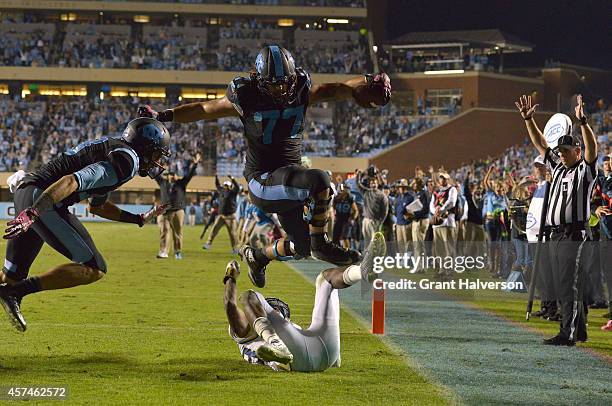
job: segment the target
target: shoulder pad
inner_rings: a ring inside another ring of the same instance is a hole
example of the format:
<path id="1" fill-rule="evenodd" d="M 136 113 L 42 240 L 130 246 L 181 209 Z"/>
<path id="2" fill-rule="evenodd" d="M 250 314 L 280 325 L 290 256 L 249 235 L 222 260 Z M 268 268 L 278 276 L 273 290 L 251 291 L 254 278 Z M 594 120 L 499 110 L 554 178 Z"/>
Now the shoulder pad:
<path id="1" fill-rule="evenodd" d="M 242 116 L 243 114 L 243 109 L 241 101 L 244 97 L 241 97 L 241 95 L 252 82 L 250 78 L 245 77 L 241 76 L 236 76 L 229 84 L 226 93 L 226 97 L 232 104 L 238 113 Z"/>
<path id="2" fill-rule="evenodd" d="M 310 74 L 301 67 L 297 67 L 296 72 L 298 83 L 299 88 L 303 85 L 305 85 L 309 91 L 312 87 L 312 83 Z"/>

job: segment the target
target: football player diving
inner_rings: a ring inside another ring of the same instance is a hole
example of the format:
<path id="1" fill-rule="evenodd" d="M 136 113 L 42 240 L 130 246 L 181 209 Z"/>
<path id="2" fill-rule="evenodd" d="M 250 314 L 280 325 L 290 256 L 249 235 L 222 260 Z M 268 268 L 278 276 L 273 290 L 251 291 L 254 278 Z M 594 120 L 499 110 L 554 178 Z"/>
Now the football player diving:
<path id="1" fill-rule="evenodd" d="M 295 65 L 294 57 L 285 49 L 275 45 L 264 47 L 257 56 L 254 69 L 248 77 L 238 76 L 230 82 L 225 96 L 215 100 L 188 104 L 157 112 L 149 106 L 139 106 L 139 115 L 154 118 L 164 122 L 170 121 L 184 123 L 200 120 L 210 120 L 237 115 L 243 124 L 247 147 L 245 174 L 252 202 L 264 212 L 277 214 L 280 222 L 287 234 L 287 238 L 280 238 L 267 247 L 256 249 L 247 245 L 240 249 L 241 258 L 248 263 L 250 279 L 256 287 L 265 287 L 265 266 L 272 260 L 300 259 L 312 255 L 319 259 L 338 265 L 348 265 L 359 261 L 359 252 L 342 248 L 328 239 L 325 231 L 329 212 L 328 208 L 332 197 L 329 175 L 322 170 L 305 168 L 301 164 L 302 135 L 304 118 L 309 104 L 330 101 L 346 100 L 352 97 L 360 106 L 371 108 L 386 105 L 391 98 L 391 85 L 389 77 L 384 73 L 360 76 L 341 83 L 312 84 L 309 73 Z"/>
<path id="2" fill-rule="evenodd" d="M 17 216 L 8 223 L 4 238 L 8 240 L 5 259 L 1 275 L 0 302 L 17 330 L 24 332 L 27 324 L 20 310 L 22 298 L 27 295 L 41 291 L 67 288 L 92 283 L 103 277 L 107 270 L 106 264 L 86 229 L 69 209 L 75 203 L 88 199 L 90 213 L 110 220 L 136 224 L 141 227 L 148 221 L 164 211 L 166 206 L 157 206 L 142 214 L 134 214 L 123 210 L 107 200 L 111 192 L 130 180 L 137 174 L 154 178 L 163 171 L 162 158 L 169 156 L 169 132 L 162 123 L 150 118 L 139 118 L 129 122 L 121 137 L 100 139 L 83 143 L 55 158 L 35 172 L 26 174 L 16 186 L 14 201 Z M 45 242 L 73 262 L 54 268 L 40 275 L 28 277 L 29 270 Z"/>
<path id="3" fill-rule="evenodd" d="M 338 290 L 349 287 L 363 280 L 370 282 L 377 277 L 373 270 L 374 258 L 383 256 L 387 253 L 383 233 L 376 233 L 360 265 L 352 265 L 328 269 L 320 273 L 315 282 L 316 289 L 314 306 L 310 326 L 305 331 L 290 321 L 290 309 L 288 304 L 277 298 L 264 297 L 261 293 L 251 290 L 244 291 L 237 300 L 236 281 L 240 273 L 237 261 L 228 262 L 224 279 L 224 304 L 229 326 L 229 334 L 238 346 L 242 356 L 248 363 L 265 365 L 277 371 L 323 371 L 331 367 L 340 367 L 340 308 Z"/>

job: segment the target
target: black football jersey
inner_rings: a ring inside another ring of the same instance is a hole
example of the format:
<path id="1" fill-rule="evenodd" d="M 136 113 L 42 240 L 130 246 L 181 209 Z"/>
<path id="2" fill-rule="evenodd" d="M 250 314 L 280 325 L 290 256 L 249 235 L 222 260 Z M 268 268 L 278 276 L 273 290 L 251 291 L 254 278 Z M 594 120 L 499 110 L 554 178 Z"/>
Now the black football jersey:
<path id="1" fill-rule="evenodd" d="M 272 98 L 259 90 L 255 80 L 247 77 L 236 77 L 229 85 L 227 91 L 227 97 L 240 115 L 240 119 L 244 127 L 244 132 L 247 142 L 247 148 L 245 168 L 245 176 L 258 172 L 268 172 L 284 166 L 301 164 L 302 135 L 311 86 L 310 75 L 301 68 L 296 68 L 296 95 L 294 99 L 289 105 L 283 106 L 276 104 Z"/>
<path id="2" fill-rule="evenodd" d="M 91 198 L 99 203 L 105 201 L 109 193 L 130 180 L 138 173 L 139 161 L 138 156 L 128 143 L 120 138 L 108 138 L 104 137 L 99 139 L 82 143 L 54 158 L 35 172 L 29 173 L 24 177 L 24 185 L 35 185 L 44 190 L 61 178 L 67 175 L 74 174 L 79 184 L 79 189 L 61 202 L 63 206 L 68 206 L 83 200 Z"/>
<path id="3" fill-rule="evenodd" d="M 352 206 L 354 199 L 350 194 L 344 198 L 339 196 L 334 197 L 332 205 L 333 205 L 336 215 L 337 221 L 343 222 L 348 220 L 350 216 Z"/>

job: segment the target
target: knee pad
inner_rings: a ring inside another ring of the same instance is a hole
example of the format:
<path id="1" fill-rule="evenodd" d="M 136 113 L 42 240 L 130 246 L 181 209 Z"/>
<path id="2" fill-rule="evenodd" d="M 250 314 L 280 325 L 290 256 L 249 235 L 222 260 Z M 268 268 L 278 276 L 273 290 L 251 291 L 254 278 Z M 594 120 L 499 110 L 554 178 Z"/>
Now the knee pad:
<path id="1" fill-rule="evenodd" d="M 316 169 L 309 169 L 306 174 L 306 175 L 312 194 L 316 194 L 326 190 L 331 190 L 331 180 L 328 174 L 322 170 Z"/>
<path id="2" fill-rule="evenodd" d="M 278 245 L 280 241 L 281 240 L 276 240 L 273 244 L 273 251 L 275 258 L 279 261 L 285 261 L 293 259 L 294 257 L 293 255 L 289 255 L 281 256 L 278 251 Z M 285 238 L 283 245 L 284 250 L 285 254 L 292 252 L 295 252 L 294 244 L 290 241 L 286 239 Z"/>

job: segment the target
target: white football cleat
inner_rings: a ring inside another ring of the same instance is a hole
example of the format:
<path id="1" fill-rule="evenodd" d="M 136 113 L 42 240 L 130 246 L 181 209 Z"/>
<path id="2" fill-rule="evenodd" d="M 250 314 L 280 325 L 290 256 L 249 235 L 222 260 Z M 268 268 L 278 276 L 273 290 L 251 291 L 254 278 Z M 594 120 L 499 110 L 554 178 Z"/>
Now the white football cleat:
<path id="1" fill-rule="evenodd" d="M 289 350 L 281 340 L 276 339 L 268 343 L 264 344 L 257 349 L 256 353 L 259 358 L 265 361 L 272 361 L 277 362 L 281 364 L 288 364 L 293 360 L 293 356 Z"/>

